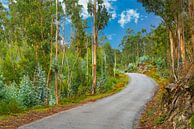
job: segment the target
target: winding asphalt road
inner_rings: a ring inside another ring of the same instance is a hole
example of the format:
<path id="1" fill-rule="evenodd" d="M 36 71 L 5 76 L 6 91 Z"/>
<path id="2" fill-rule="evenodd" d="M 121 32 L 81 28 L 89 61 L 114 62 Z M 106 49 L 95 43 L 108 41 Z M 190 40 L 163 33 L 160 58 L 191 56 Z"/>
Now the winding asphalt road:
<path id="1" fill-rule="evenodd" d="M 82 106 L 78 107 L 62 112 L 56 114 L 52 116 L 42 119 L 21 127 L 18 129 L 133 129 L 134 122 L 136 121 L 140 114 L 144 106 L 149 100 L 153 95 L 156 89 L 156 84 L 153 80 L 146 76 L 141 74 L 132 73 L 128 74 L 131 80 L 128 85 L 125 89 L 118 93 L 112 96 L 99 100 L 95 102 L 89 103 Z"/>

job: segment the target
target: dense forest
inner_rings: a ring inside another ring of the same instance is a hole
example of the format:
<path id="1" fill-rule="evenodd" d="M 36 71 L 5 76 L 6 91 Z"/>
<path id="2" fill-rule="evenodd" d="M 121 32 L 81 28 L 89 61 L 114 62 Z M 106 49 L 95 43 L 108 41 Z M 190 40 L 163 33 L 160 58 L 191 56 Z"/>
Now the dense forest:
<path id="1" fill-rule="evenodd" d="M 16 113 L 38 106 L 51 106 L 65 103 L 71 99 L 91 95 L 104 93 L 112 89 L 114 84 L 118 83 L 120 80 L 121 73 L 128 72 L 140 72 L 145 74 L 154 69 L 154 75 L 160 78 L 168 80 L 166 86 L 161 88 L 162 97 L 158 101 L 161 110 L 165 120 L 175 124 L 169 127 L 179 128 L 181 129 L 190 127 L 190 119 L 194 119 L 194 104 L 194 68 L 193 64 L 194 58 L 193 14 L 192 7 L 194 3 L 190 0 L 139 0 L 143 5 L 147 11 L 161 17 L 162 21 L 159 26 L 152 26 L 150 31 L 143 29 L 137 32 L 128 27 L 126 34 L 123 38 L 118 48 L 112 48 L 111 43 L 107 41 L 107 36 L 103 35 L 102 31 L 107 25 L 112 16 L 105 7 L 103 0 L 93 0 L 88 3 L 88 12 L 92 18 L 88 20 L 82 18 L 81 12 L 83 7 L 79 4 L 79 0 L 65 0 L 61 1 L 47 0 L 9 0 L 9 5 L 6 9 L 0 1 L 0 115 Z M 68 34 L 66 26 L 67 22 L 70 24 L 70 34 Z"/>
<path id="2" fill-rule="evenodd" d="M 0 12 L 1 18 L 0 22 L 1 26 L 0 31 L 1 31 L 0 66 L 1 79 L 0 90 L 1 105 L 9 111 L 10 106 L 14 105 L 18 108 L 22 107 L 27 108 L 39 105 L 53 105 L 58 104 L 67 98 L 75 97 L 103 92 L 111 89 L 112 85 L 118 81 L 115 77 L 117 73 L 115 63 L 116 62 L 115 55 L 118 51 L 117 49 L 113 49 L 110 44 L 106 40 L 106 36 L 103 36 L 98 40 L 98 33 L 107 25 L 110 15 L 103 5 L 103 1 L 99 0 L 98 3 L 98 9 L 94 8 L 96 5 L 88 2 L 88 11 L 92 15 L 94 15 L 94 23 L 95 32 L 94 37 L 90 31 L 89 33 L 86 29 L 90 27 L 88 21 L 82 19 L 81 14 L 82 6 L 78 4 L 78 1 L 72 1 L 66 0 L 62 2 L 56 1 L 45 1 L 35 0 L 31 1 L 21 0 L 17 2 L 10 0 L 8 9 L 6 8 L 0 2 Z M 66 30 L 65 25 L 68 19 L 71 21 L 70 36 L 65 34 Z M 66 41 L 68 36 L 70 37 L 70 41 Z"/>

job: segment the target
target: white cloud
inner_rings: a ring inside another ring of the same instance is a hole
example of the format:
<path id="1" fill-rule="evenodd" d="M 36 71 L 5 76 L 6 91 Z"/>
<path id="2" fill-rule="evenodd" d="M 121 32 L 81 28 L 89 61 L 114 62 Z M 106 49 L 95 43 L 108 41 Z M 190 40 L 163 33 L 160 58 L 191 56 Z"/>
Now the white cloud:
<path id="1" fill-rule="evenodd" d="M 130 10 L 124 11 L 122 12 L 120 16 L 120 20 L 117 22 L 122 26 L 120 27 L 124 28 L 124 25 L 132 21 L 133 19 L 136 24 L 137 24 L 140 17 L 140 15 L 137 11 L 133 9 L 128 9 Z"/>
<path id="2" fill-rule="evenodd" d="M 113 12 L 112 15 L 112 19 L 115 19 L 117 16 L 116 12 Z"/>
<path id="3" fill-rule="evenodd" d="M 82 15 L 84 19 L 88 18 L 89 16 L 87 9 L 87 5 L 89 1 L 90 0 L 79 0 L 79 4 L 83 6 L 82 11 Z"/>
<path id="4" fill-rule="evenodd" d="M 116 2 L 118 0 L 104 0 L 104 4 L 109 12 L 110 13 L 112 14 L 112 18 L 110 19 L 115 19 L 117 16 L 115 8 L 112 6 L 112 2 Z"/>
<path id="5" fill-rule="evenodd" d="M 112 2 L 116 2 L 118 0 L 102 0 L 104 1 L 104 5 L 105 5 L 108 11 L 108 12 L 112 14 L 112 19 L 115 19 L 117 15 L 116 14 L 116 10 L 113 8 L 112 3 Z M 87 9 L 88 11 L 87 7 L 87 3 L 88 5 L 89 0 L 79 0 L 79 4 L 83 6 L 82 12 L 82 16 L 84 19 L 88 19 L 87 18 L 91 16 L 89 15 Z"/>

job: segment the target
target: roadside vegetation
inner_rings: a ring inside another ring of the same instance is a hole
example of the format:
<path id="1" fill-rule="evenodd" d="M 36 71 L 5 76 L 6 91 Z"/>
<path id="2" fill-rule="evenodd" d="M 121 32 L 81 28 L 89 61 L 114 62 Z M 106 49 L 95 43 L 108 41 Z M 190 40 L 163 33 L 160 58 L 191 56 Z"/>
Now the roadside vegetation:
<path id="1" fill-rule="evenodd" d="M 194 112 L 193 108 L 194 96 L 193 92 L 194 82 L 194 47 L 193 40 L 194 42 L 193 29 L 193 7 L 194 3 L 189 0 L 172 0 L 170 1 L 166 0 L 162 1 L 158 0 L 139 0 L 143 5 L 148 12 L 156 14 L 162 18 L 163 22 L 164 31 L 162 32 L 160 31 L 156 37 L 152 37 L 157 44 L 157 46 L 154 50 L 161 52 L 160 55 L 167 54 L 155 60 L 155 65 L 157 70 L 150 68 L 146 69 L 143 73 L 147 74 L 153 78 L 158 82 L 159 86 L 159 90 L 152 101 L 148 105 L 140 121 L 140 127 L 138 128 L 144 129 L 148 128 L 155 129 L 188 129 L 193 128 L 193 116 Z M 163 64 L 162 69 L 158 69 L 158 64 Z M 157 38 L 162 38 L 160 42 L 157 43 Z M 165 59 L 165 64 L 160 62 Z M 158 56 L 158 52 L 154 54 Z M 164 33 L 165 35 L 164 39 L 163 37 Z M 143 67 L 147 67 L 150 65 L 146 66 Z M 161 49 L 163 46 L 163 50 Z"/>
<path id="2" fill-rule="evenodd" d="M 107 97 L 116 93 L 120 91 L 125 88 L 125 87 L 129 82 L 130 81 L 128 76 L 123 74 L 116 74 L 117 78 L 110 82 L 106 86 L 110 87 L 105 91 L 104 89 L 103 92 L 98 92 L 97 94 L 93 95 L 89 94 L 87 95 L 83 95 L 75 97 L 69 98 L 65 98 L 61 101 L 60 105 L 46 106 L 37 106 L 25 109 L 21 107 L 19 110 L 16 104 L 15 106 L 11 105 L 7 106 L 9 104 L 4 104 L 7 109 L 1 110 L 0 121 L 0 127 L 2 127 L 5 129 L 15 129 L 22 125 L 23 125 L 50 115 L 66 110 L 82 105 L 89 102 L 93 102 L 97 100 L 102 98 Z"/>
<path id="3" fill-rule="evenodd" d="M 108 24 L 111 19 L 111 15 L 104 5 L 104 0 L 93 0 L 88 3 L 88 13 L 92 17 L 85 20 L 81 14 L 83 7 L 80 5 L 78 0 L 51 0 L 47 1 L 33 0 L 28 1 L 24 0 L 8 0 L 8 7 L 3 6 L 2 2 L 0 2 L 0 127 L 16 128 L 21 125 L 54 113 L 61 111 L 114 94 L 124 88 L 128 81 L 128 77 L 122 73 L 127 72 L 139 72 L 147 75 L 151 77 L 159 84 L 158 91 L 152 101 L 148 104 L 142 117 L 138 128 L 160 129 L 189 129 L 194 127 L 194 67 L 193 60 L 194 62 L 193 9 L 193 3 L 189 0 L 137 0 L 143 4 L 147 12 L 153 13 L 162 19 L 162 23 L 158 27 L 152 26 L 150 31 L 143 29 L 137 33 L 128 27 L 126 34 L 123 39 L 118 48 L 112 48 L 111 43 L 107 41 L 107 36 L 101 32 Z"/>
<path id="4" fill-rule="evenodd" d="M 122 48 L 123 60 L 122 65 L 126 72 L 139 72 L 147 75 L 151 77 L 159 84 L 158 91 L 153 99 L 147 106 L 139 122 L 138 129 L 188 129 L 193 128 L 194 98 L 193 90 L 194 84 L 194 66 L 193 62 L 194 57 L 193 34 L 192 26 L 193 20 L 192 9 L 193 5 L 190 1 L 176 0 L 167 1 L 167 0 L 162 1 L 158 0 L 139 0 L 143 5 L 147 12 L 153 13 L 161 17 L 163 21 L 158 27 L 152 27 L 152 31 L 148 33 L 143 29 L 139 32 L 135 32 L 129 28 L 126 33 L 123 39 L 120 47 Z"/>
<path id="5" fill-rule="evenodd" d="M 77 1 L 71 1 L 67 0 L 61 1 L 55 0 L 45 1 L 35 0 L 29 1 L 23 0 L 15 1 L 9 0 L 7 7 L 3 6 L 2 2 L 0 2 L 0 85 L 0 116 L 4 117 L 14 115 L 18 113 L 22 113 L 30 110 L 36 108 L 46 109 L 50 107 L 54 108 L 60 105 L 64 105 L 72 103 L 80 103 L 84 101 L 96 100 L 114 93 L 122 89 L 127 82 L 127 77 L 119 72 L 117 62 L 117 55 L 120 51 L 117 49 L 112 48 L 105 35 L 99 34 L 106 26 L 111 17 L 104 5 L 102 0 L 91 2 L 88 3 L 88 13 L 93 17 L 94 23 L 90 20 L 84 20 L 81 15 L 82 7 Z M 94 33 L 86 29 L 96 28 Z M 70 28 L 66 26 L 68 24 Z"/>

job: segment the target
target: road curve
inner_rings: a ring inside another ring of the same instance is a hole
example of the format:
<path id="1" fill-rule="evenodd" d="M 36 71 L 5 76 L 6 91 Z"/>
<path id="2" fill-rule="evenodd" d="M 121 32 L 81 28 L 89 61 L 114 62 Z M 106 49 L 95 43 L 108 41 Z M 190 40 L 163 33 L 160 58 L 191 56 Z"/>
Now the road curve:
<path id="1" fill-rule="evenodd" d="M 89 103 L 82 106 L 78 107 L 62 112 L 56 114 L 52 116 L 42 119 L 21 127 L 18 129 L 133 129 L 133 126 L 143 107 L 153 95 L 155 91 L 157 84 L 153 80 L 146 76 L 141 74 L 133 73 L 128 74 L 131 79 L 130 83 L 128 85 L 125 89 L 118 93 L 112 96 L 99 100 L 95 102 Z"/>

